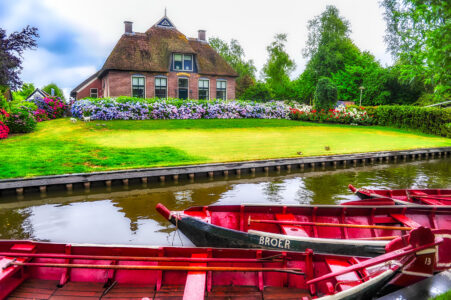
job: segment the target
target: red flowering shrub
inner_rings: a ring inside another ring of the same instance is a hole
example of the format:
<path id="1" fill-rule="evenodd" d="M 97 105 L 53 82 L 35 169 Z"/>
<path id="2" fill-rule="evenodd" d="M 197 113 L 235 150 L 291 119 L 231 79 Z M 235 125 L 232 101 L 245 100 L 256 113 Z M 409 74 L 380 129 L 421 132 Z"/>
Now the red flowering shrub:
<path id="1" fill-rule="evenodd" d="M 304 106 L 300 108 L 290 108 L 290 115 L 292 119 L 297 120 L 320 122 L 335 123 L 348 124 L 369 125 L 373 124 L 375 120 L 373 115 L 369 115 L 366 110 L 362 107 L 357 108 L 351 107 L 340 106 L 336 108 L 327 110 L 322 109 L 319 111 L 312 109 L 308 106 Z"/>
<path id="2" fill-rule="evenodd" d="M 9 113 L 8 113 L 3 109 L 0 108 L 0 121 L 6 121 L 9 117 L 10 116 Z"/>
<path id="3" fill-rule="evenodd" d="M 6 139 L 8 137 L 9 131 L 10 131 L 8 126 L 6 126 L 1 120 L 0 123 L 0 139 Z"/>
<path id="4" fill-rule="evenodd" d="M 43 98 L 38 98 L 33 100 L 33 101 L 37 106 L 39 111 L 39 109 L 40 109 L 44 110 L 47 114 L 47 119 L 54 119 L 63 117 L 65 113 L 66 113 L 68 109 L 68 105 L 61 100 L 60 98 L 56 97 L 47 97 Z"/>
<path id="5" fill-rule="evenodd" d="M 49 117 L 46 111 L 43 109 L 38 108 L 37 110 L 33 112 L 33 113 L 35 117 L 37 122 L 41 122 L 47 120 L 49 120 Z"/>

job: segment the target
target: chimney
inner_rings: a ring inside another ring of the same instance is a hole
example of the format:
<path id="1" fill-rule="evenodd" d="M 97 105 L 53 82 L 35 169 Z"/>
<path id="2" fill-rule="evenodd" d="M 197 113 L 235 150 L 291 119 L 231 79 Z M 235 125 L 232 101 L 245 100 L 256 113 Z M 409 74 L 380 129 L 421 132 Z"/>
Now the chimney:
<path id="1" fill-rule="evenodd" d="M 125 29 L 125 33 L 127 34 L 131 34 L 133 33 L 132 26 L 133 22 L 128 21 L 124 21 Z"/>
<path id="2" fill-rule="evenodd" d="M 206 30 L 198 30 L 198 40 L 202 41 L 206 41 Z"/>

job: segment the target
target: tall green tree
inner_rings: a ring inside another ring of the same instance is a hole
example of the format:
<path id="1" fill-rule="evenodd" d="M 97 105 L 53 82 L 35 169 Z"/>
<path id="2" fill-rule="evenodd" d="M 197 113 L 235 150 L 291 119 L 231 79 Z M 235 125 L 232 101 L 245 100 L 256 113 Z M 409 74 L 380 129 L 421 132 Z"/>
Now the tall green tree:
<path id="1" fill-rule="evenodd" d="M 450 71 L 451 63 L 451 2 L 439 0 L 384 0 L 380 3 L 385 10 L 385 19 L 387 23 L 386 42 L 391 53 L 400 63 L 401 78 L 409 82 L 421 80 L 427 90 L 435 95 L 437 99 L 449 99 L 451 95 L 451 75 Z"/>
<path id="2" fill-rule="evenodd" d="M 54 96 L 56 96 L 63 100 L 65 100 L 65 98 L 62 90 L 54 83 L 50 83 L 41 89 L 50 95 L 51 95 L 52 91 L 53 88 L 54 92 Z"/>
<path id="3" fill-rule="evenodd" d="M 255 84 L 255 76 L 256 68 L 254 64 L 253 60 L 246 60 L 244 51 L 240 44 L 239 44 L 237 40 L 233 39 L 228 43 L 216 37 L 214 37 L 209 39 L 209 43 L 211 47 L 215 49 L 232 67 L 238 74 L 239 76 L 236 81 L 236 97 L 239 98 L 243 95 L 244 91 Z"/>
<path id="4" fill-rule="evenodd" d="M 262 73 L 266 83 L 271 90 L 275 98 L 280 99 L 288 99 L 292 93 L 290 90 L 291 87 L 289 74 L 295 69 L 295 63 L 289 56 L 285 49 L 285 44 L 287 41 L 287 34 L 276 34 L 272 43 L 267 47 L 268 59 L 263 68 Z"/>

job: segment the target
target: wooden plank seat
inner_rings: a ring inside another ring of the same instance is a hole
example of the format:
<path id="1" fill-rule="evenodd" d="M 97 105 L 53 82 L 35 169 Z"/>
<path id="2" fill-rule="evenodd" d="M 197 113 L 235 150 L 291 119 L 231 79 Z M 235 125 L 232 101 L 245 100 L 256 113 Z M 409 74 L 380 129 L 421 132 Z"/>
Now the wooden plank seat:
<path id="1" fill-rule="evenodd" d="M 309 237 L 309 236 L 305 230 L 303 229 L 301 225 L 291 225 L 279 224 L 282 230 L 283 234 L 302 237 Z M 293 214 L 275 214 L 276 219 L 279 221 L 297 221 L 297 220 Z"/>
<path id="2" fill-rule="evenodd" d="M 406 226 L 414 228 L 417 228 L 421 226 L 420 224 L 414 221 L 408 217 L 402 214 L 390 214 L 391 218 L 392 217 L 399 222 Z"/>
<path id="3" fill-rule="evenodd" d="M 193 299 L 199 299 L 204 298 L 205 293 L 206 279 L 206 271 L 191 271 L 187 273 L 187 277 L 185 287 L 183 298 L 184 300 Z M 195 253 L 190 257 L 195 258 L 205 258 L 209 257 L 207 253 Z M 191 266 L 207 267 L 207 263 L 190 263 L 190 267 Z"/>
<path id="4" fill-rule="evenodd" d="M 340 275 L 336 277 L 337 282 L 338 282 L 335 288 L 339 287 L 341 291 L 343 291 L 353 287 L 361 283 L 362 279 L 357 272 L 353 272 L 347 273 Z M 326 263 L 331 272 L 337 272 L 348 267 L 352 265 L 350 262 L 343 260 L 339 260 L 331 258 L 326 258 Z"/>

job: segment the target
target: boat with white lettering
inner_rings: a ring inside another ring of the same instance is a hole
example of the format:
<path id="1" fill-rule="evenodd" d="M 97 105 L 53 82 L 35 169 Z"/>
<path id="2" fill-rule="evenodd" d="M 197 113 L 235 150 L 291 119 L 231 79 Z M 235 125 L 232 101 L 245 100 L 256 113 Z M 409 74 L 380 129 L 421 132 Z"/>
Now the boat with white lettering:
<path id="1" fill-rule="evenodd" d="M 380 206 L 302 205 L 269 205 L 263 204 L 219 205 L 192 207 L 182 211 L 171 211 L 161 204 L 157 204 L 156 210 L 172 223 L 197 246 L 206 247 L 261 248 L 295 251 L 304 251 L 308 248 L 316 252 L 348 255 L 371 256 L 376 256 L 385 252 L 385 247 L 390 241 L 408 233 L 413 229 L 423 226 L 432 229 L 442 236 L 446 238 L 444 244 L 439 249 L 440 265 L 437 270 L 451 266 L 451 253 L 445 249 L 451 246 L 451 206 L 444 206 L 436 207 L 419 205 L 415 206 L 402 206 L 398 205 Z"/>

